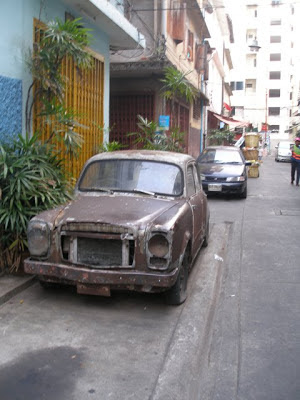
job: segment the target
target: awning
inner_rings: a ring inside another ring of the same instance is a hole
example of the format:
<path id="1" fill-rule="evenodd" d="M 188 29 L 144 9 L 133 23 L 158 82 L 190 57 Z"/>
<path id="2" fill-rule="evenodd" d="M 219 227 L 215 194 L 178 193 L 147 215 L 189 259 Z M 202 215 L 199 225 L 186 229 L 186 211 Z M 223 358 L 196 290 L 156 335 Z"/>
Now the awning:
<path id="1" fill-rule="evenodd" d="M 214 113 L 213 114 L 214 116 L 221 121 L 230 126 L 235 128 L 236 127 L 246 127 L 250 125 L 250 123 L 246 121 L 235 120 L 235 119 Z"/>

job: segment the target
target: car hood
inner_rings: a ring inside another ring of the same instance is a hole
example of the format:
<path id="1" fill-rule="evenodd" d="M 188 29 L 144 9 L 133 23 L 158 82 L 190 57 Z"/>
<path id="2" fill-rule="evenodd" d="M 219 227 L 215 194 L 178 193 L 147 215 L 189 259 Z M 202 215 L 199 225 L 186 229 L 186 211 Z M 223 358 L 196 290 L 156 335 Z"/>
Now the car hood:
<path id="1" fill-rule="evenodd" d="M 200 164 L 200 170 L 201 174 L 208 176 L 220 177 L 235 176 L 241 176 L 243 173 L 245 166 L 243 165 L 221 164 Z"/>
<path id="2" fill-rule="evenodd" d="M 173 215 L 178 211 L 178 207 L 184 202 L 183 199 L 176 200 L 174 199 L 160 199 L 152 197 L 148 197 L 125 195 L 120 195 L 116 194 L 111 196 L 99 195 L 92 196 L 80 195 L 68 205 L 60 211 L 54 224 L 57 225 L 73 222 L 81 223 L 90 222 L 109 224 L 113 225 L 132 226 L 139 228 L 143 227 L 156 220 L 161 215 L 165 213 L 172 208 L 174 208 L 174 213 L 167 213 Z"/>
<path id="3" fill-rule="evenodd" d="M 285 156 L 291 156 L 292 154 L 291 150 L 289 149 L 278 149 L 278 155 Z"/>

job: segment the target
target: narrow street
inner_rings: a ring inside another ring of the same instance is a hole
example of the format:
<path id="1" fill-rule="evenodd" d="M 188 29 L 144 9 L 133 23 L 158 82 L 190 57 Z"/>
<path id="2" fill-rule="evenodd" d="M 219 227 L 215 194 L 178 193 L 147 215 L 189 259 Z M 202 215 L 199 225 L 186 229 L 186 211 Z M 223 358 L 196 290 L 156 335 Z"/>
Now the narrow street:
<path id="1" fill-rule="evenodd" d="M 75 400 L 91 399 L 136 400 L 232 400 L 297 400 L 300 388 L 296 373 L 299 368 L 299 261 L 296 256 L 299 242 L 300 188 L 290 185 L 290 164 L 276 163 L 273 156 L 268 156 L 261 167 L 259 179 L 248 179 L 248 198 L 244 200 L 235 198 L 209 197 L 211 216 L 211 236 L 209 246 L 201 251 L 189 278 L 189 297 L 181 307 L 166 306 L 162 296 L 119 293 L 107 298 L 77 295 L 73 290 L 59 289 L 45 290 L 35 283 L 0 306 L 1 359 L 0 364 L 0 400 L 40 399 Z"/>
<path id="2" fill-rule="evenodd" d="M 300 330 L 299 317 L 300 292 L 299 287 L 299 259 L 298 255 L 299 243 L 300 189 L 290 184 L 290 163 L 275 163 L 273 155 L 265 158 L 258 179 L 249 179 L 248 198 L 243 202 L 215 198 L 210 200 L 212 222 L 216 224 L 227 221 L 232 225 L 223 279 L 222 289 L 217 309 L 208 359 L 203 367 L 199 390 L 199 399 L 280 400 L 278 399 L 293 400 L 299 398 L 300 388 L 297 373 L 299 369 L 299 334 Z"/>

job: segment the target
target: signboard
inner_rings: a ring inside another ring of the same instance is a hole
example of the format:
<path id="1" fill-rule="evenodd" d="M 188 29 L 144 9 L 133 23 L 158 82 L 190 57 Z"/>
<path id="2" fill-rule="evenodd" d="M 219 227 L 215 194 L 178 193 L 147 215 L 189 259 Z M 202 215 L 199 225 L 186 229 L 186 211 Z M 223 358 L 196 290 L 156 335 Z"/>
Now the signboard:
<path id="1" fill-rule="evenodd" d="M 170 124 L 170 116 L 164 115 L 160 115 L 159 118 L 159 126 L 165 130 L 169 130 Z"/>

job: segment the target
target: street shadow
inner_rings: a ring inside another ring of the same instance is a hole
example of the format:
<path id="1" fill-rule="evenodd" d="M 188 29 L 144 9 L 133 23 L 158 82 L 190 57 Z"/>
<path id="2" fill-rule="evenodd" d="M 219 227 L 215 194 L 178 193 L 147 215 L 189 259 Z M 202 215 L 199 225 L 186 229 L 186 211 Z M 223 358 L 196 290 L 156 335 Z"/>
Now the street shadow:
<path id="1" fill-rule="evenodd" d="M 83 355 L 79 350 L 71 347 L 57 347 L 53 348 L 49 348 L 28 352 L 15 359 L 9 363 L 2 365 L 0 369 L 0 400 L 20 400 L 24 399 L 37 400 L 62 400 L 70 397 L 75 387 L 76 382 L 78 378 L 82 373 Z"/>

